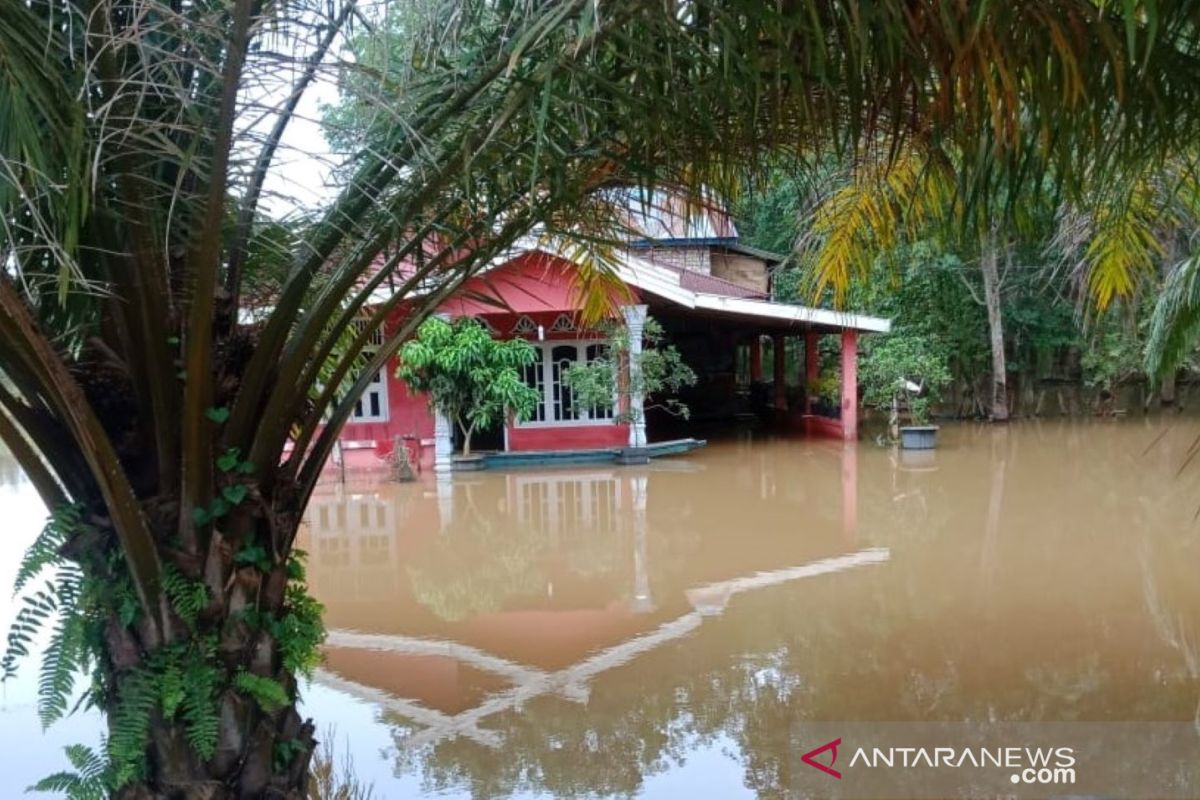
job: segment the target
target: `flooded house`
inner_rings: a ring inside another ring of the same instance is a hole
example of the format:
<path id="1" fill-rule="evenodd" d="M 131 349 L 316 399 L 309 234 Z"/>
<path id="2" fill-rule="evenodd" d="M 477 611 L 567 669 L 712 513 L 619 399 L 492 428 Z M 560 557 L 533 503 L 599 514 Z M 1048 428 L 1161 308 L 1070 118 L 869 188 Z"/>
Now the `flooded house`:
<path id="1" fill-rule="evenodd" d="M 807 434 L 851 440 L 857 439 L 857 353 L 860 334 L 888 332 L 889 320 L 775 301 L 771 276 L 782 257 L 742 244 L 730 215 L 716 208 L 690 209 L 670 197 L 631 212 L 635 234 L 616 254 L 616 273 L 622 287 L 615 302 L 629 334 L 631 355 L 639 353 L 647 317 L 654 318 L 698 380 L 680 399 L 690 408 L 689 424 L 711 428 L 753 415 Z M 529 420 L 509 420 L 475 435 L 475 449 L 514 453 L 615 450 L 693 434 L 685 424 L 644 409 L 644 397 L 622 397 L 617 408 L 586 408 L 575 402 L 562 377 L 569 366 L 594 361 L 606 343 L 601 331 L 585 323 L 575 263 L 537 242 L 511 250 L 439 308 L 438 313 L 452 319 L 467 316 L 477 319 L 497 338 L 524 338 L 536 348 L 540 358 L 525 370 L 525 381 L 542 396 Z M 414 395 L 395 376 L 395 359 L 374 378 L 342 432 L 341 451 L 347 465 L 369 465 L 387 457 L 396 442 L 405 441 L 413 459 L 448 469 L 457 434 L 448 420 L 439 418 L 424 395 Z M 822 337 L 830 337 L 834 347 L 827 346 L 823 375 L 820 352 Z M 396 326 L 406 313 L 398 311 Z"/>

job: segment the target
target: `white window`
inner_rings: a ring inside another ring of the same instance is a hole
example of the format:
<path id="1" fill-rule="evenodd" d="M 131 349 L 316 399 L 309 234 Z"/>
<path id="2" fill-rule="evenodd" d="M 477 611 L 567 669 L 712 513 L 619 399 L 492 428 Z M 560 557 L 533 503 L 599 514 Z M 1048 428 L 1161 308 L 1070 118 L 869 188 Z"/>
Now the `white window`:
<path id="1" fill-rule="evenodd" d="M 539 395 L 539 400 L 527 422 L 537 423 L 546 421 L 546 411 L 543 364 L 541 358 L 543 352 L 539 349 L 539 359 L 533 363 L 526 365 L 523 369 L 523 378 L 525 383 L 537 391 Z"/>
<path id="2" fill-rule="evenodd" d="M 350 422 L 382 422 L 388 419 L 387 389 L 383 369 L 376 372 L 366 390 L 355 406 Z"/>
<path id="3" fill-rule="evenodd" d="M 567 342 L 557 341 L 534 345 L 539 354 L 539 359 L 524 369 L 525 382 L 539 392 L 541 398 L 530 418 L 519 424 L 529 426 L 559 424 L 564 425 L 613 420 L 614 407 L 595 408 L 585 408 L 578 406 L 573 394 L 562 380 L 569 366 L 589 363 L 597 359 L 604 346 L 594 342 Z"/>

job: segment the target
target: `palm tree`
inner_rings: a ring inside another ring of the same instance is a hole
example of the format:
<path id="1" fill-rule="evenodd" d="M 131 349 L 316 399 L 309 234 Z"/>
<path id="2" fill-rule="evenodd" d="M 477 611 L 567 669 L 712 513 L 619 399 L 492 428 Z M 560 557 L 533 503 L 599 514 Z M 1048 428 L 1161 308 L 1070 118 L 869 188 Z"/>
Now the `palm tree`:
<path id="1" fill-rule="evenodd" d="M 1006 354 L 1001 310 L 1002 266 L 1010 264 L 1019 230 L 1027 229 L 1033 216 L 1025 199 L 991 198 L 989 202 L 972 201 L 960 192 L 961 154 L 947 148 L 915 143 L 896 152 L 876 148 L 841 171 L 840 180 L 828 181 L 826 190 L 815 199 L 801 223 L 802 234 L 796 243 L 797 255 L 811 293 L 817 298 L 831 290 L 835 304 L 842 305 L 853 277 L 872 275 L 872 266 L 879 258 L 887 258 L 902 244 L 929 236 L 952 239 L 956 248 L 979 265 L 983 294 L 981 299 L 964 276 L 969 291 L 986 308 L 992 364 L 989 398 L 991 420 L 1001 423 L 1009 418 Z M 1025 185 L 1030 199 L 1037 202 L 1040 185 Z"/>
<path id="2" fill-rule="evenodd" d="M 49 778 L 48 787 L 97 786 L 123 797 L 303 797 L 314 730 L 296 711 L 296 678 L 319 658 L 320 609 L 303 588 L 303 567 L 293 547 L 302 510 L 356 398 L 426 314 L 527 231 L 567 234 L 580 219 L 592 237 L 605 193 L 618 186 L 669 181 L 682 192 L 727 187 L 744 163 L 769 150 L 800 153 L 819 142 L 851 147 L 887 131 L 902 144 L 913 130 L 966 143 L 960 184 L 1014 180 L 1087 153 L 1096 171 L 1195 135 L 1200 85 L 1192 2 L 1153 2 L 1120 9 L 1086 0 L 995 3 L 889 0 L 880 3 L 609 0 L 412 0 L 404 5 L 402 71 L 382 73 L 361 65 L 370 123 L 351 133 L 342 189 L 307 225 L 272 225 L 259 207 L 301 94 L 330 63 L 346 26 L 376 24 L 350 0 L 316 3 L 0 0 L 0 434 L 54 514 L 21 570 L 21 585 L 42 568 L 55 570 L 49 589 L 32 594 L 11 631 L 8 669 L 53 609 L 60 612 L 41 680 L 44 722 L 62 715 L 75 673 L 91 672 L 89 700 L 106 714 L 109 733 L 104 753 L 68 752 L 79 773 Z M 247 323 L 242 300 L 251 281 L 269 298 L 260 322 Z M 363 349 L 382 327 L 386 343 L 368 356 Z M 410 310 L 401 326 L 388 323 L 402 303 Z"/>
<path id="3" fill-rule="evenodd" d="M 1194 287 L 1196 270 L 1195 232 L 1200 226 L 1200 181 L 1196 180 L 1197 154 L 1192 147 L 1151 162 L 1127 165 L 1124 178 L 1096 191 L 1089 204 L 1062 208 L 1051 248 L 1057 254 L 1073 279 L 1093 301 L 1096 310 L 1103 312 L 1116 301 L 1135 298 L 1140 291 L 1151 290 L 1155 299 L 1146 353 L 1146 372 L 1160 381 L 1162 404 L 1174 402 L 1174 376 L 1180 364 L 1195 347 L 1200 331 L 1195 322 L 1200 297 Z"/>
<path id="4" fill-rule="evenodd" d="M 1126 162 L 1114 173 L 1082 174 L 1080 190 L 1064 203 L 1048 183 L 1028 182 L 1019 187 L 993 184 L 991 198 L 970 197 L 960 184 L 962 151 L 915 141 L 898 151 L 870 151 L 828 182 L 806 213 L 796 251 L 810 291 L 817 297 L 831 290 L 835 303 L 843 303 L 853 277 L 867 278 L 876 259 L 888 258 L 899 244 L 928 236 L 945 238 L 979 265 L 983 296 L 967 283 L 972 295 L 986 308 L 992 361 L 991 420 L 1004 421 L 1009 417 L 1005 341 L 1001 308 L 1003 281 L 1020 245 L 1036 241 L 1050 264 L 1045 271 L 1048 281 L 1062 280 L 1062 268 L 1077 297 L 1093 311 L 1103 313 L 1117 300 L 1133 298 L 1139 288 L 1165 275 L 1167 305 L 1179 296 L 1189 270 L 1175 268 L 1184 230 L 1194 229 L 1200 220 L 1200 197 L 1191 150 L 1173 151 L 1168 157 Z"/>

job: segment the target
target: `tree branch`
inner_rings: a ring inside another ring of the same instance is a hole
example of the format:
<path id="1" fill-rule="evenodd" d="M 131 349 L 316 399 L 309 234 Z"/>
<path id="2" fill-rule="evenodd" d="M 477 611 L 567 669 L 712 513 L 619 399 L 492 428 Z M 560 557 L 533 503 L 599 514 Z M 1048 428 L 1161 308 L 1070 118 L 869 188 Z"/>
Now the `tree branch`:
<path id="1" fill-rule="evenodd" d="M 249 45 L 253 0 L 236 0 L 233 13 L 233 30 L 222 75 L 221 100 L 214 130 L 213 153 L 204 219 L 194 254 L 188 324 L 186 334 L 184 405 L 182 419 L 182 458 L 179 531 L 185 550 L 197 552 L 197 528 L 192 512 L 211 501 L 213 477 L 213 441 L 210 422 L 206 415 L 213 402 L 213 338 L 215 293 L 221 257 L 221 229 L 224 217 L 228 171 L 242 70 Z"/>
<path id="2" fill-rule="evenodd" d="M 41 457 L 7 414 L 0 410 L 0 440 L 5 444 L 40 495 L 48 510 L 53 510 L 67 502 L 67 495 L 54 477 Z"/>
<path id="3" fill-rule="evenodd" d="M 34 319 L 19 297 L 10 280 L 0 277 L 0 333 L 4 336 L 3 347 L 28 363 L 32 360 L 39 363 L 33 374 L 42 381 L 42 393 L 54 403 L 61 418 L 71 432 L 77 446 L 89 466 L 111 518 L 130 572 L 130 577 L 155 637 L 161 639 L 166 629 L 161 590 L 161 567 L 154 541 L 138 501 L 112 444 L 86 396 L 48 340 L 41 334 Z"/>

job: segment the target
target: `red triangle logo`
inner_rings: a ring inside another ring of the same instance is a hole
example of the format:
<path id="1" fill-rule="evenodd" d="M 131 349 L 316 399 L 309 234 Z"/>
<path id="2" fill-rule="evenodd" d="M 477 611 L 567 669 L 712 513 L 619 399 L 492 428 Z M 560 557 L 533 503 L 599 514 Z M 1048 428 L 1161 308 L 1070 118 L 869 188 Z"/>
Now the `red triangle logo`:
<path id="1" fill-rule="evenodd" d="M 842 774 L 838 771 L 832 768 L 837 759 L 837 750 L 842 741 L 840 737 L 806 753 L 801 756 L 802 761 L 807 764 L 838 779 L 842 779 Z M 831 751 L 831 758 L 828 765 L 816 761 L 815 757 L 826 751 Z"/>

